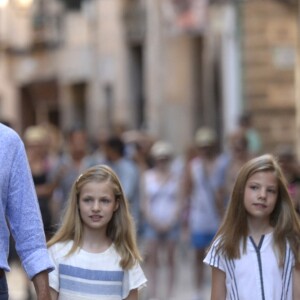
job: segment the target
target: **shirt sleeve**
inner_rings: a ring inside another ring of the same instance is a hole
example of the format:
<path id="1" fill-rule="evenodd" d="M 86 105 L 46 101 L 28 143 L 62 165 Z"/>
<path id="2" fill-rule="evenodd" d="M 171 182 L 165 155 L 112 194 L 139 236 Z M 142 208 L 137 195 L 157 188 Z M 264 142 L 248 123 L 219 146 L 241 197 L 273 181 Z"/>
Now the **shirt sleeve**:
<path id="1" fill-rule="evenodd" d="M 55 256 L 56 251 L 55 250 L 55 244 L 48 249 L 49 253 L 49 254 L 54 265 L 55 265 L 55 269 L 49 273 L 49 286 L 53 289 L 59 293 L 59 275 L 58 262 Z"/>
<path id="2" fill-rule="evenodd" d="M 10 175 L 8 193 L 8 201 L 6 214 L 9 225 L 16 244 L 16 249 L 21 260 L 23 266 L 30 279 L 40 272 L 47 270 L 49 271 L 53 269 L 47 249 L 39 205 L 37 200 L 31 173 L 23 143 L 20 141 L 14 157 L 14 161 L 10 171 Z"/>
<path id="3" fill-rule="evenodd" d="M 127 271 L 125 271 L 124 276 L 122 291 L 122 299 L 125 299 L 129 294 L 131 290 L 136 289 L 140 289 L 146 286 L 146 284 L 147 280 L 141 267 L 138 263 L 133 268 Z"/>
<path id="4" fill-rule="evenodd" d="M 225 271 L 225 260 L 223 255 L 216 251 L 217 247 L 217 242 L 219 241 L 217 241 L 213 243 L 208 252 L 206 256 L 203 261 L 206 264 L 212 267 L 214 267 L 223 271 L 224 273 Z"/>

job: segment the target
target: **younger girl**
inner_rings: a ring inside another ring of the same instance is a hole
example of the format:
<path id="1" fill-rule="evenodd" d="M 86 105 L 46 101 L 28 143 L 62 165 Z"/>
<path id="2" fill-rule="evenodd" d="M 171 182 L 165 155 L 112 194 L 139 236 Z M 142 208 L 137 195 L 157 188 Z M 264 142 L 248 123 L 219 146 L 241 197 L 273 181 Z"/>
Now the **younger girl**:
<path id="1" fill-rule="evenodd" d="M 241 169 L 234 186 L 230 202 L 223 222 L 215 237 L 204 262 L 212 267 L 212 291 L 211 300 L 232 299 L 262 299 L 283 300 L 300 299 L 300 225 L 293 204 L 286 187 L 285 180 L 278 164 L 272 156 L 267 154 L 248 161 Z"/>
<path id="2" fill-rule="evenodd" d="M 141 259 L 136 243 L 132 218 L 119 180 L 116 175 L 108 166 L 99 165 L 88 169 L 73 184 L 67 209 L 61 227 L 48 244 L 50 253 L 56 266 L 56 270 L 49 274 L 52 299 L 81 299 L 114 300 L 121 299 L 134 300 L 138 299 L 138 289 L 145 285 L 146 279 L 139 263 Z"/>

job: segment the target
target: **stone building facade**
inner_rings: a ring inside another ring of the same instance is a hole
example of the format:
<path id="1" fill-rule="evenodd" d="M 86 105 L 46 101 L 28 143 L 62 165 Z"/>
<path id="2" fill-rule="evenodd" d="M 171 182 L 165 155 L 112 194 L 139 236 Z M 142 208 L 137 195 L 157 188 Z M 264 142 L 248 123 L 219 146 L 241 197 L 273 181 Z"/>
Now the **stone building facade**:
<path id="1" fill-rule="evenodd" d="M 296 130 L 296 103 L 300 99 L 296 100 L 296 72 L 295 72 L 297 52 L 299 52 L 299 28 L 297 23 L 298 13 L 296 4 L 290 3 L 286 1 L 246 1 L 244 5 L 241 9 L 242 21 L 243 79 L 244 101 L 246 108 L 252 112 L 255 125 L 261 134 L 266 151 L 273 151 L 278 144 L 284 143 L 295 146 L 297 141 Z"/>
<path id="2" fill-rule="evenodd" d="M 77 124 L 85 125 L 91 137 L 96 138 L 100 128 L 111 129 L 115 122 L 126 123 L 130 129 L 143 129 L 158 137 L 168 139 L 180 153 L 192 141 L 194 133 L 199 126 L 206 125 L 213 126 L 219 135 L 220 144 L 223 144 L 227 133 L 234 128 L 238 116 L 243 109 L 253 112 L 255 126 L 262 133 L 265 149 L 272 150 L 279 141 L 295 142 L 296 118 L 294 85 L 297 24 L 297 15 L 293 5 L 277 0 L 255 0 L 238 2 L 197 0 L 191 1 L 161 0 L 108 0 L 78 1 L 77 9 L 67 10 L 56 0 L 39 0 L 40 5 L 23 12 L 23 25 L 14 26 L 22 29 L 23 45 L 18 45 L 7 39 L 5 51 L 1 48 L 0 76 L 5 84 L 0 87 L 0 117 L 11 119 L 21 133 L 26 126 L 36 123 L 51 122 L 66 130 Z"/>

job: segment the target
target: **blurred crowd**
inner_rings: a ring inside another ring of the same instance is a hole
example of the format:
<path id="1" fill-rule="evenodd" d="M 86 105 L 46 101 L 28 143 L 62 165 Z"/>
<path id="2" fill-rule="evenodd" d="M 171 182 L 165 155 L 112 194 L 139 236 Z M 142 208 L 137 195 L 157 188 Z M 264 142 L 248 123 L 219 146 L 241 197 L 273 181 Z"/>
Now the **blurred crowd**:
<path id="1" fill-rule="evenodd" d="M 159 267 L 163 258 L 168 271 L 165 299 L 172 299 L 176 274 L 176 246 L 180 243 L 185 243 L 194 251 L 195 265 L 194 273 L 195 299 L 200 299 L 203 282 L 203 261 L 205 250 L 211 241 L 222 220 L 237 175 L 241 166 L 249 159 L 264 152 L 259 132 L 252 127 L 250 114 L 241 115 L 234 130 L 227 135 L 224 149 L 220 149 L 216 133 L 212 128 L 202 127 L 198 129 L 193 140 L 187 145 L 184 153 L 177 153 L 173 145 L 167 140 L 152 136 L 142 131 L 127 130 L 125 126 L 116 126 L 112 131 L 100 130 L 97 141 L 91 141 L 85 129 L 79 126 L 66 133 L 61 132 L 58 128 L 52 125 L 37 125 L 26 128 L 22 137 L 25 145 L 44 224 L 45 235 L 48 239 L 52 236 L 61 220 L 72 184 L 85 169 L 97 164 L 105 164 L 111 167 L 119 177 L 131 209 L 135 221 L 139 242 L 143 245 L 144 265 L 148 280 L 147 299 L 158 299 L 157 284 Z M 274 151 L 281 165 L 286 177 L 288 187 L 298 212 L 300 207 L 300 169 L 294 149 L 291 145 L 281 144 Z M 17 259 L 12 250 L 11 259 Z"/>

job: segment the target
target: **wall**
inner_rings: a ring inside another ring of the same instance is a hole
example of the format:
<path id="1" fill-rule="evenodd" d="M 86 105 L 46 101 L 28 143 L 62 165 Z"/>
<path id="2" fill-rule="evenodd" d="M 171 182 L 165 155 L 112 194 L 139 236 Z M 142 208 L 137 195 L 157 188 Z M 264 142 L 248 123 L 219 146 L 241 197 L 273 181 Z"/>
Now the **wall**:
<path id="1" fill-rule="evenodd" d="M 295 141 L 295 71 L 297 36 L 296 12 L 293 7 L 276 1 L 246 1 L 242 10 L 243 26 L 243 69 L 244 91 L 245 102 L 248 109 L 253 112 L 253 122 L 261 134 L 265 151 L 274 151 L 276 146 L 280 143 L 286 143 L 294 145 Z"/>

